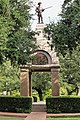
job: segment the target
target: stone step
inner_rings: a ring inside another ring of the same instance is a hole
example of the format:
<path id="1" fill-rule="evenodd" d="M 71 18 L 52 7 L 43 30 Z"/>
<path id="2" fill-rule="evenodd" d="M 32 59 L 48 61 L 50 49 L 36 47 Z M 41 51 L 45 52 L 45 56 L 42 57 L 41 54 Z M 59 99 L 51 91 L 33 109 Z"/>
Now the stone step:
<path id="1" fill-rule="evenodd" d="M 46 120 L 46 112 L 31 112 L 30 115 L 25 118 L 25 120 Z"/>
<path id="2" fill-rule="evenodd" d="M 44 102 L 33 102 L 32 105 L 32 112 L 46 112 L 46 103 Z"/>

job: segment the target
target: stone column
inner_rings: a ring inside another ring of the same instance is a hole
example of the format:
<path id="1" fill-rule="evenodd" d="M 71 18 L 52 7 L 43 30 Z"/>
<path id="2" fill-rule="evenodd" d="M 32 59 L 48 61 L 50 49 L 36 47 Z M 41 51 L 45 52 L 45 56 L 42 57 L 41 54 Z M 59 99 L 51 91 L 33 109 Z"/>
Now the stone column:
<path id="1" fill-rule="evenodd" d="M 29 96 L 29 69 L 25 68 L 21 68 L 20 75 L 20 92 L 21 96 Z"/>
<path id="2" fill-rule="evenodd" d="M 59 75 L 58 77 L 59 73 L 59 70 L 55 68 L 53 69 L 51 69 L 51 73 L 52 81 L 52 96 L 59 96 Z"/>
<path id="3" fill-rule="evenodd" d="M 29 96 L 32 96 L 32 83 L 31 74 L 33 73 L 29 72 Z"/>

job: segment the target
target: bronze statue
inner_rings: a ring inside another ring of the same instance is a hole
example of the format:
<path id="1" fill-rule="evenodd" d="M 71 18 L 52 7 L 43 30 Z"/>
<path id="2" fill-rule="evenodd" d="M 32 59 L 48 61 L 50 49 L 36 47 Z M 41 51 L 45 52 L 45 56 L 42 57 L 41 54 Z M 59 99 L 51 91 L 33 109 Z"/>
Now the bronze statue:
<path id="1" fill-rule="evenodd" d="M 44 10 L 45 9 L 41 8 L 41 4 L 43 3 L 39 2 L 37 8 L 36 6 L 36 10 L 35 10 L 37 14 L 38 18 L 38 23 L 43 23 L 43 20 L 42 13 Z"/>
<path id="2" fill-rule="evenodd" d="M 39 2 L 37 8 L 36 6 L 36 10 L 35 10 L 37 14 L 38 18 L 38 23 L 43 23 L 43 19 L 42 12 L 46 9 L 48 9 L 54 6 L 50 6 L 44 9 L 41 7 L 41 4 L 43 3 Z"/>

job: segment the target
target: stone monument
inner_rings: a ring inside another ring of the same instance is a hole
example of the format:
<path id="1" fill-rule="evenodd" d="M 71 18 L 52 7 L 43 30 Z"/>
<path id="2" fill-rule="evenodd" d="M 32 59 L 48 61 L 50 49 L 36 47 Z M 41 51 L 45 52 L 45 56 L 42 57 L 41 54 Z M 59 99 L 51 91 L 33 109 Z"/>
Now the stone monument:
<path id="1" fill-rule="evenodd" d="M 21 66 L 20 69 L 21 70 L 20 75 L 20 81 L 21 79 L 20 86 L 20 92 L 22 96 L 32 96 L 32 83 L 31 76 L 32 72 L 51 72 L 52 84 L 52 95 L 55 96 L 59 96 L 59 71 L 60 69 L 59 60 L 56 54 L 55 49 L 56 48 L 51 49 L 50 43 L 51 45 L 51 37 L 49 41 L 46 33 L 45 35 L 44 28 L 46 27 L 45 24 L 41 23 L 38 23 L 36 26 L 35 30 L 38 34 L 35 35 L 36 39 L 36 44 L 38 47 L 38 48 L 33 54 L 33 56 L 35 56 L 33 60 L 30 64 L 26 64 L 25 66 Z"/>

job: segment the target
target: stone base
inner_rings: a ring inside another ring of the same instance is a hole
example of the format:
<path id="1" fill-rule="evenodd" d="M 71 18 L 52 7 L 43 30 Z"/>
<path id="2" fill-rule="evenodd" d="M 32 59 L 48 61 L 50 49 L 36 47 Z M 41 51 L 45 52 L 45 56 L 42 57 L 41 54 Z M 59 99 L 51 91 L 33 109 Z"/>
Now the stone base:
<path id="1" fill-rule="evenodd" d="M 32 112 L 46 112 L 46 103 L 44 102 L 33 102 L 32 105 Z"/>

